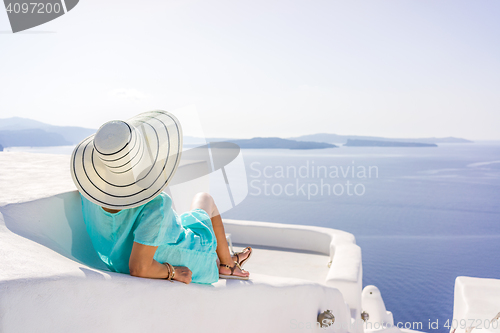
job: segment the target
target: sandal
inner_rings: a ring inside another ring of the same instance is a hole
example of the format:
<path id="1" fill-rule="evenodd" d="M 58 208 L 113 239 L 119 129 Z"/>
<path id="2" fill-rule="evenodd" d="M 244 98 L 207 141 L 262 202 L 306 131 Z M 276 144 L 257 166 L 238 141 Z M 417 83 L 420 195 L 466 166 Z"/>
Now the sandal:
<path id="1" fill-rule="evenodd" d="M 240 266 L 240 268 L 243 267 L 244 263 L 251 257 L 252 253 L 253 252 L 251 247 L 246 247 L 246 248 L 239 252 L 235 252 L 234 255 L 235 255 L 237 259 L 236 261 Z M 247 257 L 240 262 L 239 257 L 239 255 L 242 255 L 248 248 L 250 252 Z"/>
<path id="2" fill-rule="evenodd" d="M 234 279 L 243 280 L 247 280 L 250 278 L 247 276 L 240 276 L 234 275 L 234 271 L 236 267 L 240 268 L 243 272 L 243 270 L 240 265 L 236 262 L 233 263 L 236 264 L 232 267 L 228 265 L 224 264 L 220 264 L 221 267 L 225 267 L 231 270 L 231 274 L 230 275 L 224 274 L 220 274 L 219 272 L 219 278 L 222 279 Z"/>

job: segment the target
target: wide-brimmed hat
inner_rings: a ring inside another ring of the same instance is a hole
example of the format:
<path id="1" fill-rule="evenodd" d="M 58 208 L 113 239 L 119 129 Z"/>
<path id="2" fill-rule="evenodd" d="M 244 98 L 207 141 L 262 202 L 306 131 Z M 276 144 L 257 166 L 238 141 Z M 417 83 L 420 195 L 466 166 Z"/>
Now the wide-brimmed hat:
<path id="1" fill-rule="evenodd" d="M 70 167 L 73 180 L 80 193 L 87 199 L 96 204 L 107 208 L 121 210 L 135 207 L 145 204 L 159 194 L 168 184 L 173 177 L 181 158 L 182 146 L 182 130 L 179 122 L 175 116 L 165 111 L 152 111 L 142 113 L 126 121 L 110 121 L 101 126 L 95 134 L 90 136 L 77 145 L 72 154 Z"/>

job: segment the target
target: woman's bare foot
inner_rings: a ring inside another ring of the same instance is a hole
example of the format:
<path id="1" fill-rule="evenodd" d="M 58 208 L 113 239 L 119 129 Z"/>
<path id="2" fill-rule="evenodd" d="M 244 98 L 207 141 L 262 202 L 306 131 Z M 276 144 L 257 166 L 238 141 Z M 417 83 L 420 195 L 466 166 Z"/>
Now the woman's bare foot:
<path id="1" fill-rule="evenodd" d="M 248 277 L 250 274 L 249 272 L 241 269 L 237 266 L 236 266 L 233 273 L 234 276 Z M 219 274 L 226 275 L 231 275 L 231 269 L 224 266 L 219 266 Z M 235 265 L 234 261 L 233 263 L 226 264 L 230 266 L 232 266 L 231 267 Z"/>

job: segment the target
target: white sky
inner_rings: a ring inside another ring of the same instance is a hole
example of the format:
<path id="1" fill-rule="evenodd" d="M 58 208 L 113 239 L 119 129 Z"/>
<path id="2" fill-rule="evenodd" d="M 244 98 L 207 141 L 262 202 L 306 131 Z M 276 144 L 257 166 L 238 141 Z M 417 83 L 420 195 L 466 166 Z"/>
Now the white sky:
<path id="1" fill-rule="evenodd" d="M 0 62 L 0 118 L 16 116 L 30 118 L 57 125 L 73 125 L 94 128 L 111 119 L 126 119 L 138 113 L 154 109 L 197 109 L 206 136 L 214 137 L 296 136 L 321 132 L 392 137 L 462 137 L 475 140 L 500 138 L 500 0 L 465 0 L 271 1 L 174 1 L 82 0 L 71 12 L 53 21 L 32 29 L 27 33 L 9 34 L 10 28 L 5 10 L 0 10 Z"/>

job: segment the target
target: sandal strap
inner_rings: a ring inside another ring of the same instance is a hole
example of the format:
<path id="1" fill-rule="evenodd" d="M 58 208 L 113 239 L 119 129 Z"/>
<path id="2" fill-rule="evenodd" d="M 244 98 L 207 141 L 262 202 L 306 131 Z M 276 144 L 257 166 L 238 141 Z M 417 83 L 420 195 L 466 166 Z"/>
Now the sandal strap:
<path id="1" fill-rule="evenodd" d="M 250 247 L 246 247 L 246 248 L 239 252 L 235 252 L 234 255 L 235 255 L 237 259 L 237 263 L 240 263 L 239 255 L 242 255 L 247 250 L 251 251 Z"/>
<path id="2" fill-rule="evenodd" d="M 243 271 L 243 270 L 239 263 L 237 262 L 235 262 L 235 266 L 233 267 L 238 267 L 239 269 Z"/>
<path id="3" fill-rule="evenodd" d="M 232 266 L 232 267 L 226 264 L 220 264 L 221 267 L 225 267 L 229 269 L 230 269 L 231 273 L 230 275 L 234 275 L 234 272 L 236 265 Z"/>
<path id="4" fill-rule="evenodd" d="M 234 253 L 237 254 L 243 254 L 246 250 L 250 250 L 252 248 L 249 247 L 244 248 L 242 251 L 241 251 Z"/>
<path id="5" fill-rule="evenodd" d="M 239 263 L 235 261 L 233 266 L 232 267 L 226 264 L 222 264 L 221 262 L 220 266 L 223 267 L 225 267 L 231 270 L 231 274 L 229 275 L 234 275 L 234 271 L 237 266 L 242 272 L 243 270 L 239 264 Z"/>

